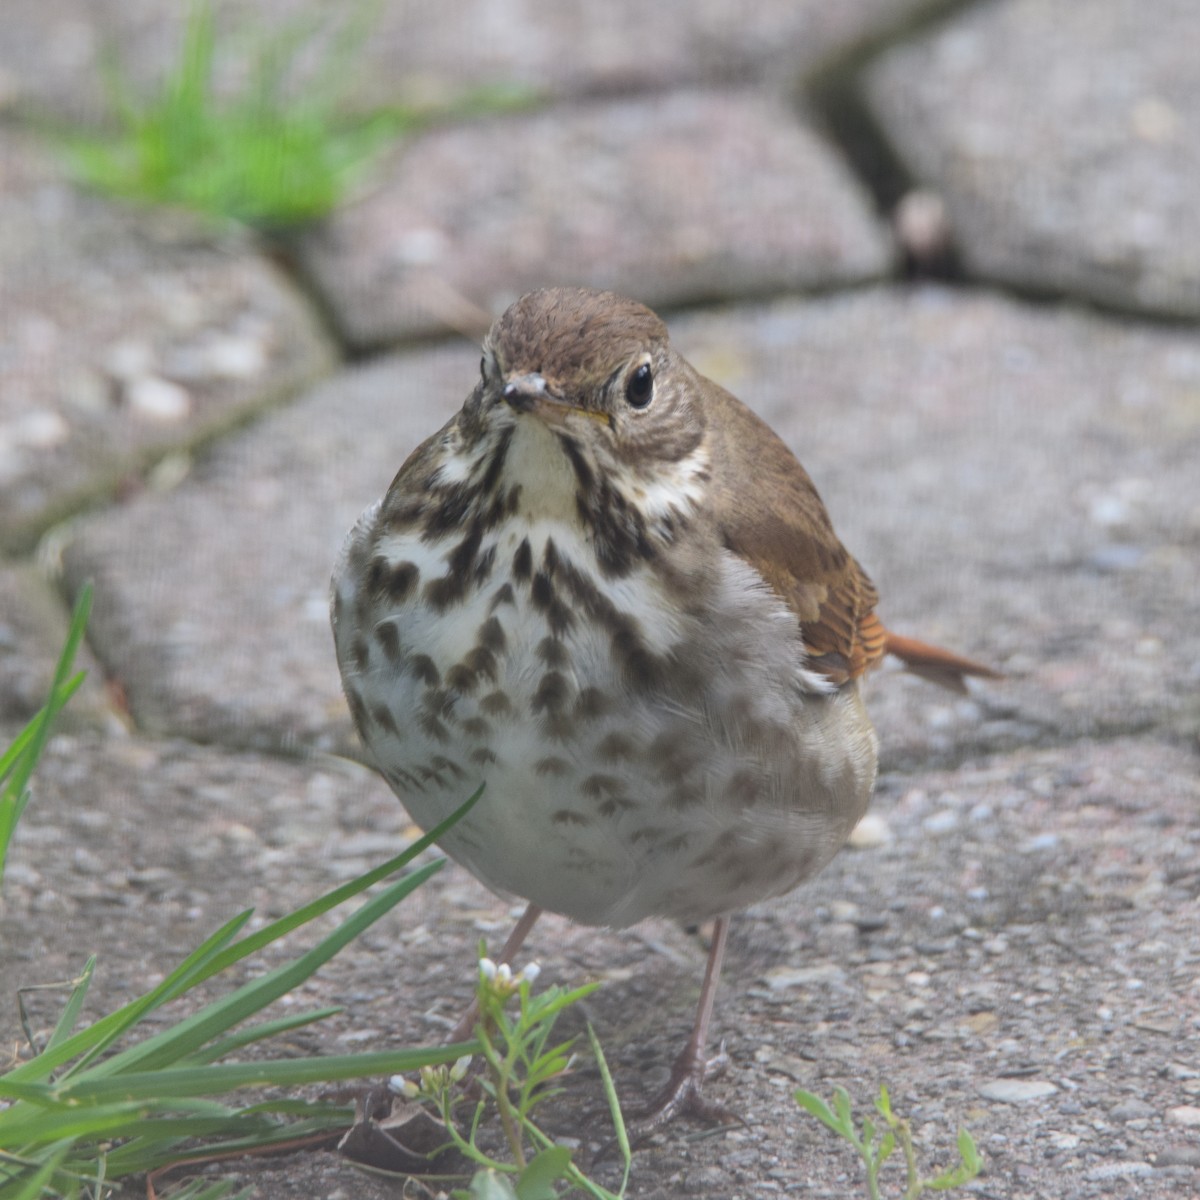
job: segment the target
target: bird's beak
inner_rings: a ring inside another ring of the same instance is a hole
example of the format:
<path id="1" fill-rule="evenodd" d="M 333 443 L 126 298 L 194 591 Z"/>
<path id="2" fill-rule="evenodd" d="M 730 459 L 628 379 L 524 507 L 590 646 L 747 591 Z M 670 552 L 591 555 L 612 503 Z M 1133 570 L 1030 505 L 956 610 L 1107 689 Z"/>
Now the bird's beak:
<path id="1" fill-rule="evenodd" d="M 569 416 L 574 414 L 596 418 L 607 424 L 606 415 L 573 404 L 553 394 L 549 389 L 545 378 L 539 373 L 534 372 L 511 378 L 503 387 L 502 397 L 516 412 L 529 412 L 539 417 L 548 425 L 560 427 L 565 425 Z"/>

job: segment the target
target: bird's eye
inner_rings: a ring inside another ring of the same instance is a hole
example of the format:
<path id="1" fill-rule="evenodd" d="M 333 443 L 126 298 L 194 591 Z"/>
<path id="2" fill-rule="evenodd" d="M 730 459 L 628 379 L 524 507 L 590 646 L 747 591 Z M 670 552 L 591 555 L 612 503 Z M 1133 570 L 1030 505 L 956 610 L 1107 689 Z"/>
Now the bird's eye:
<path id="1" fill-rule="evenodd" d="M 640 410 L 645 409 L 650 403 L 653 397 L 654 386 L 652 369 L 650 363 L 642 363 L 632 374 L 629 378 L 626 387 L 626 401 L 632 408 Z"/>

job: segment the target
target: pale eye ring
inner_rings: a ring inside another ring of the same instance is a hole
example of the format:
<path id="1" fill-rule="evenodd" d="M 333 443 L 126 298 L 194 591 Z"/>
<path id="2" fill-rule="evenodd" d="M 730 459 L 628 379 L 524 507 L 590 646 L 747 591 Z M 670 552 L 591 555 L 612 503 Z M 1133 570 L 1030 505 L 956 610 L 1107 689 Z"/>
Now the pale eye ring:
<path id="1" fill-rule="evenodd" d="M 636 410 L 643 410 L 648 407 L 653 398 L 654 390 L 653 372 L 649 362 L 643 362 L 630 375 L 626 384 L 625 398 L 627 403 Z"/>

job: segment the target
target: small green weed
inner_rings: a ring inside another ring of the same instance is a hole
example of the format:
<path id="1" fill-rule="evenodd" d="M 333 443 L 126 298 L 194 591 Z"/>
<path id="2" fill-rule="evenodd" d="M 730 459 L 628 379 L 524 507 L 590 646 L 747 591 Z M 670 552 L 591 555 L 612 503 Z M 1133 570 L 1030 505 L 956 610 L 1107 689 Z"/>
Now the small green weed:
<path id="1" fill-rule="evenodd" d="M 550 1035 L 560 1012 L 590 994 L 599 985 L 591 984 L 570 990 L 555 987 L 535 996 L 531 989 L 539 971 L 534 963 L 516 973 L 481 956 L 477 990 L 480 1015 L 475 1031 L 483 1060 L 482 1095 L 474 1102 L 465 1136 L 455 1122 L 456 1110 L 467 1102 L 457 1085 L 467 1067 L 465 1059 L 451 1067 L 424 1068 L 418 1084 L 405 1084 L 405 1095 L 430 1101 L 438 1111 L 457 1150 L 480 1167 L 467 1190 L 454 1191 L 455 1200 L 556 1200 L 560 1181 L 598 1200 L 619 1200 L 624 1194 L 630 1167 L 631 1153 L 613 1082 L 597 1038 L 589 1025 L 590 1048 L 599 1068 L 624 1165 L 621 1189 L 616 1195 L 595 1183 L 572 1163 L 569 1149 L 555 1143 L 532 1119 L 535 1109 L 562 1091 L 556 1083 L 571 1066 L 575 1039 L 554 1043 Z M 495 1106 L 512 1162 L 500 1161 L 479 1146 L 477 1135 L 487 1110 Z M 515 1015 L 507 1009 L 514 995 L 518 1001 Z"/>
<path id="2" fill-rule="evenodd" d="M 83 638 L 91 607 L 92 589 L 90 583 L 82 588 L 73 613 L 68 635 L 55 670 L 47 702 L 0 757 L 0 886 L 3 882 L 4 868 L 13 835 L 30 798 L 29 784 L 56 717 L 83 682 L 86 672 L 71 673 L 71 668 Z"/>
<path id="3" fill-rule="evenodd" d="M 186 1156 L 182 1148 L 200 1138 L 207 1155 L 230 1155 L 348 1126 L 353 1114 L 347 1107 L 285 1097 L 233 1105 L 209 1098 L 248 1088 L 290 1088 L 412 1070 L 456 1059 L 479 1048 L 473 1043 L 331 1057 L 222 1061 L 242 1050 L 330 1016 L 338 1010 L 326 1008 L 245 1024 L 308 977 L 444 865 L 440 859 L 412 871 L 371 898 L 308 952 L 265 973 L 161 1031 L 125 1045 L 151 1013 L 410 864 L 478 800 L 482 788 L 451 817 L 397 857 L 256 932 L 235 941 L 254 913 L 249 909 L 226 923 L 150 991 L 78 1032 L 73 1032 L 85 1001 L 96 959 L 90 959 L 73 986 L 56 1027 L 34 1056 L 0 1076 L 0 1200 L 109 1193 L 109 1182 L 162 1168 Z"/>
<path id="4" fill-rule="evenodd" d="M 910 1128 L 907 1121 L 893 1113 L 887 1088 L 882 1085 L 874 1106 L 884 1122 L 880 1127 L 869 1117 L 864 1117 L 860 1128 L 856 1128 L 852 1117 L 850 1097 L 844 1088 L 836 1087 L 832 1108 L 816 1095 L 801 1089 L 794 1092 L 794 1098 L 803 1108 L 852 1145 L 862 1158 L 867 1169 L 867 1194 L 870 1200 L 880 1200 L 879 1170 L 899 1143 L 904 1156 L 908 1178 L 902 1200 L 915 1200 L 924 1191 L 946 1191 L 963 1185 L 976 1177 L 982 1168 L 982 1161 L 971 1136 L 965 1128 L 959 1130 L 957 1144 L 960 1157 L 959 1164 L 932 1177 L 922 1179 L 917 1166 Z"/>
<path id="5" fill-rule="evenodd" d="M 367 35 L 373 11 L 357 4 L 358 17 L 339 26 L 315 78 L 285 95 L 297 57 L 319 31 L 310 20 L 258 38 L 244 90 L 226 101 L 215 94 L 213 78 L 217 46 L 211 0 L 195 0 L 190 10 L 179 61 L 150 100 L 139 101 L 117 66 L 107 73 L 108 90 L 122 128 L 118 136 L 76 135 L 66 140 L 67 153 L 81 179 L 102 191 L 143 202 L 171 204 L 260 227 L 279 228 L 316 218 L 329 212 L 384 146 L 415 124 L 415 114 L 400 107 L 356 118 L 338 116 L 347 78 L 353 78 L 352 58 Z"/>

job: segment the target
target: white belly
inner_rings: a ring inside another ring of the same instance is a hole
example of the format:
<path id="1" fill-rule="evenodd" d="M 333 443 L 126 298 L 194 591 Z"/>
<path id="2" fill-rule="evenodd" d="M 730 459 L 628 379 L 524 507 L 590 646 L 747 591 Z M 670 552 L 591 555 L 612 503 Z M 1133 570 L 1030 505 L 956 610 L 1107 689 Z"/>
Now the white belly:
<path id="1" fill-rule="evenodd" d="M 464 801 L 482 781 L 487 789 L 471 813 L 442 841 L 446 851 L 492 887 L 586 923 L 626 926 L 655 913 L 694 920 L 732 910 L 787 890 L 828 862 L 865 808 L 874 779 L 875 740 L 854 686 L 829 694 L 806 671 L 794 615 L 734 556 L 726 553 L 712 601 L 725 620 L 682 614 L 645 567 L 617 581 L 589 575 L 597 598 L 590 612 L 572 592 L 572 572 L 589 560 L 581 531 L 568 523 L 548 520 L 502 526 L 484 537 L 478 552 L 491 566 L 440 612 L 425 602 L 423 588 L 448 574 L 447 560 L 411 534 L 386 536 L 369 553 L 415 569 L 420 579 L 399 602 L 364 606 L 365 564 L 352 545 L 335 580 L 337 649 L 346 687 L 364 742 L 418 824 L 429 829 Z M 350 538 L 363 540 L 371 519 L 368 513 Z M 611 614 L 632 612 L 638 619 L 619 627 Z M 521 545 L 528 540 L 528 572 Z"/>

